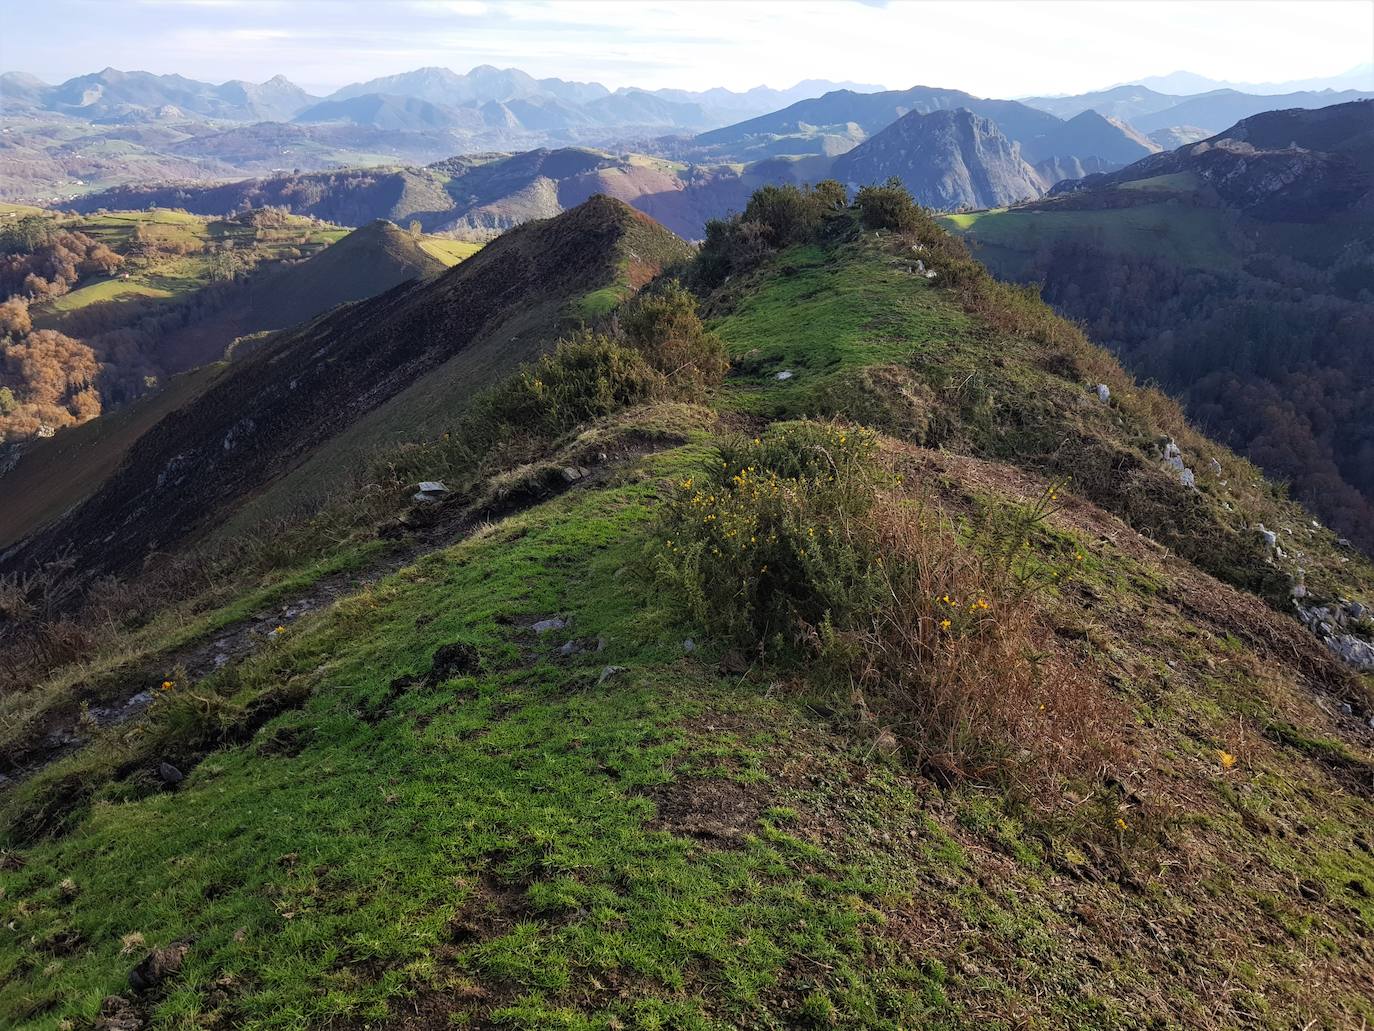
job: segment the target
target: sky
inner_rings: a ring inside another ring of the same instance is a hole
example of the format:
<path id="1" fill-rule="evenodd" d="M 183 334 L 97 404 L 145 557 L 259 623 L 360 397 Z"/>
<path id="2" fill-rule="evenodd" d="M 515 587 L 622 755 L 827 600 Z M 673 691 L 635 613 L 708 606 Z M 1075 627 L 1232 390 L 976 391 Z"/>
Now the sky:
<path id="1" fill-rule="evenodd" d="M 1075 93 L 1184 69 L 1223 81 L 1267 82 L 1333 75 L 1374 59 L 1374 0 L 957 0 L 510 0 L 294 0 L 0 0 L 0 70 L 30 72 L 51 83 L 109 66 L 211 80 L 263 80 L 279 73 L 321 95 L 349 83 L 433 64 L 463 71 L 480 64 L 522 68 L 530 74 L 645 88 L 786 87 L 810 77 L 902 88 L 921 85 L 955 88 L 990 97 Z"/>

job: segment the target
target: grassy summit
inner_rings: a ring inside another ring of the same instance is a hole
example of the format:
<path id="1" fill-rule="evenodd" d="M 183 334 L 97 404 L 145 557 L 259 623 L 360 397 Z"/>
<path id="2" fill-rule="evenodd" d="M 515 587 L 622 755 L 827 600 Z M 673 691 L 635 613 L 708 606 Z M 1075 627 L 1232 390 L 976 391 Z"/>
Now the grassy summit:
<path id="1" fill-rule="evenodd" d="M 1350 1027 L 1371 1019 L 1374 912 L 1369 679 L 1355 676 L 1285 610 L 1300 557 L 1313 596 L 1370 598 L 1374 574 L 1239 460 L 1205 438 L 1027 294 L 998 285 L 923 218 L 876 230 L 857 209 L 829 206 L 758 247 L 737 222 L 688 268 L 705 326 L 683 293 L 656 283 L 580 336 L 451 417 L 449 436 L 395 451 L 373 486 L 382 503 L 281 531 L 330 537 L 298 555 L 163 602 L 95 653 L 10 692 L 3 711 L 12 755 L 63 724 L 64 699 L 87 698 L 73 746 L 19 770 L 0 796 L 6 850 L 0 858 L 0 1019 L 20 1027 L 88 1026 L 102 1017 L 169 1027 L 928 1028 Z M 140 993 L 125 978 L 142 957 L 189 942 L 181 966 Z M 516 240 L 559 239 L 618 209 L 582 208 Z M 131 721 L 91 728 L 133 686 L 157 696 Z M 415 480 L 442 473 L 453 495 L 437 506 L 405 503 Z M 1161 457 L 1169 434 L 1198 476 L 1189 491 Z M 1281 560 L 1250 527 L 1260 520 L 1287 533 Z M 734 370 L 715 387 L 707 358 L 719 341 Z M 187 775 L 168 789 L 161 762 Z"/>

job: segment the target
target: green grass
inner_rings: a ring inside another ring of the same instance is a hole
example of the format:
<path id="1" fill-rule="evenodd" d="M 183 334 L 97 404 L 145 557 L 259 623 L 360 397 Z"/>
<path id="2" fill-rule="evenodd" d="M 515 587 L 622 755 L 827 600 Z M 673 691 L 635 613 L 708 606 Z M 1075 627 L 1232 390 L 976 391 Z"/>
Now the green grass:
<path id="1" fill-rule="evenodd" d="M 1198 189 L 1201 183 L 1195 173 L 1181 172 L 1122 182 L 1117 188 L 1131 190 L 1173 192 L 1186 192 Z"/>
<path id="2" fill-rule="evenodd" d="M 1023 271 L 1040 248 L 1062 239 L 1089 236 L 1106 248 L 1123 253 L 1164 258 L 1186 267 L 1231 268 L 1241 260 L 1229 237 L 1236 220 L 1234 215 L 1223 210 L 1161 203 L 1108 210 L 1054 210 L 1052 206 L 993 210 L 940 217 L 940 223 L 964 236 L 973 246 L 977 256 L 999 271 Z M 1176 189 L 1151 180 L 1143 189 Z"/>
<path id="3" fill-rule="evenodd" d="M 883 867 L 848 869 L 761 813 L 742 822 L 739 849 L 715 850 L 653 828 L 651 793 L 681 774 L 748 796 L 761 778 L 759 739 L 713 734 L 700 741 L 682 722 L 708 710 L 760 716 L 769 747 L 788 741 L 797 717 L 785 708 L 723 687 L 700 664 L 679 662 L 676 637 L 643 616 L 634 593 L 614 590 L 624 557 L 616 545 L 635 537 L 647 514 L 648 488 L 641 484 L 589 500 L 556 505 L 421 563 L 308 625 L 300 624 L 240 679 L 308 680 L 313 697 L 264 731 L 263 742 L 308 734 L 299 755 L 273 757 L 267 745 L 211 755 L 175 797 L 111 788 L 78 834 L 29 852 L 24 870 L 3 876 L 8 904 L 25 900 L 22 938 L 0 937 L 0 1015 L 53 1027 L 60 1014 L 93 1016 L 102 996 L 120 989 L 128 961 L 118 957 L 120 935 L 138 932 L 151 944 L 196 935 L 193 965 L 157 1011 L 170 1024 L 205 1013 L 216 978 L 235 980 L 234 1020 L 262 1027 L 289 1027 L 347 1014 L 377 1017 L 415 981 L 495 980 L 512 988 L 497 1004 L 513 1027 L 601 1027 L 608 1015 L 716 1027 L 694 992 L 711 982 L 724 1020 L 746 1019 L 793 977 L 786 965 L 796 955 L 834 973 L 833 1005 L 875 1027 L 904 1027 L 929 1011 L 920 970 L 906 967 L 888 943 L 889 969 L 871 974 L 866 942 L 880 923 L 874 904 L 896 888 Z M 403 696 L 381 720 L 370 717 L 391 678 L 423 669 L 433 648 L 458 638 L 478 645 L 488 672 Z M 551 662 L 554 640 L 520 644 L 508 623 L 556 613 L 572 616 L 575 636 L 608 639 L 607 650 L 559 667 Z M 440 964 L 454 922 L 491 923 L 497 935 L 457 951 L 451 970 Z M 49 941 L 71 931 L 91 946 L 52 969 L 23 940 Z M 631 987 L 630 997 L 583 1009 L 576 1001 L 593 978 Z M 599 687 L 595 677 L 605 663 L 630 663 L 629 671 Z M 60 899 L 57 883 L 70 875 L 80 882 L 75 899 Z"/>
<path id="4" fill-rule="evenodd" d="M 81 308 L 93 303 L 115 301 L 123 298 L 140 297 L 165 299 L 174 296 L 173 292 L 132 280 L 113 278 L 90 283 L 48 302 L 48 311 L 63 313 Z"/>
<path id="5" fill-rule="evenodd" d="M 427 236 L 421 239 L 420 245 L 427 253 L 448 265 L 452 266 L 476 253 L 482 245 L 478 243 Z"/>
<path id="6" fill-rule="evenodd" d="M 750 412 L 782 414 L 816 410 L 805 406 L 839 374 L 879 364 L 910 361 L 919 353 L 968 336 L 971 321 L 925 283 L 875 249 L 847 254 L 839 261 L 817 246 L 789 249 L 756 289 L 748 291 L 733 310 L 710 325 L 725 342 L 736 369 L 722 403 Z M 777 373 L 791 371 L 792 378 L 779 382 Z"/>

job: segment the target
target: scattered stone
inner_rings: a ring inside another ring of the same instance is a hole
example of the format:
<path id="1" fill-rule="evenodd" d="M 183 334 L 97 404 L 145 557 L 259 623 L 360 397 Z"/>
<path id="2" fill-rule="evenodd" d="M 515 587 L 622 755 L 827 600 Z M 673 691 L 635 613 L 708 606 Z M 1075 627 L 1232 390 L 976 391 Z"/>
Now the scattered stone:
<path id="1" fill-rule="evenodd" d="M 1345 604 L 1345 609 L 1351 620 L 1358 620 L 1362 619 L 1368 610 L 1366 606 L 1357 601 L 1350 601 Z"/>
<path id="2" fill-rule="evenodd" d="M 440 481 L 423 481 L 418 484 L 417 493 L 413 495 L 413 500 L 420 502 L 433 502 L 441 500 L 443 496 L 449 492 L 447 487 Z"/>
<path id="3" fill-rule="evenodd" d="M 152 950 L 128 975 L 128 983 L 136 992 L 147 992 L 157 987 L 170 977 L 179 972 L 190 949 L 191 943 L 187 941 L 178 941 L 169 946 Z"/>
<path id="4" fill-rule="evenodd" d="M 1096 393 L 1100 402 L 1105 404 L 1109 403 L 1111 396 L 1110 387 L 1104 383 L 1099 383 L 1096 387 Z"/>
<path id="5" fill-rule="evenodd" d="M 775 375 L 775 379 L 781 381 L 786 381 L 791 379 L 794 377 L 794 373 L 790 370 L 784 370 L 779 372 Z"/>
<path id="6" fill-rule="evenodd" d="M 569 657 L 579 651 L 578 646 L 575 641 L 569 640 L 562 645 L 559 649 L 559 654 L 564 657 Z"/>
<path id="7" fill-rule="evenodd" d="M 563 467 L 560 471 L 561 476 L 566 483 L 574 483 L 582 479 L 586 475 L 585 470 L 575 467 Z"/>
<path id="8" fill-rule="evenodd" d="M 182 782 L 185 778 L 185 774 L 175 766 L 165 761 L 158 766 L 158 774 L 159 778 L 165 785 L 174 786 Z"/>
<path id="9" fill-rule="evenodd" d="M 612 665 L 605 666 L 599 676 L 597 682 L 598 685 L 603 684 L 612 677 L 627 671 L 627 667 Z"/>
<path id="10" fill-rule="evenodd" d="M 1277 534 L 1273 531 L 1267 529 L 1262 522 L 1253 527 L 1261 536 L 1264 540 L 1267 547 L 1272 548 L 1276 547 L 1277 543 Z"/>
<path id="11" fill-rule="evenodd" d="M 696 645 L 693 639 L 687 638 L 682 643 L 682 648 L 684 653 L 691 654 L 696 650 Z"/>
<path id="12" fill-rule="evenodd" d="M 1344 548 L 1352 548 L 1352 542 L 1347 538 L 1341 537 L 1337 539 L 1337 545 Z"/>
<path id="13" fill-rule="evenodd" d="M 1322 606 L 1306 607 L 1299 604 L 1295 606 L 1301 621 L 1321 639 L 1326 646 L 1346 664 L 1363 673 L 1374 673 L 1374 644 L 1352 634 L 1343 631 L 1347 618 L 1347 612 L 1339 606 Z"/>
<path id="14" fill-rule="evenodd" d="M 1188 468 L 1176 443 L 1172 438 L 1167 438 L 1164 447 L 1163 460 L 1166 466 L 1176 473 L 1181 483 L 1186 487 L 1195 488 L 1195 478 L 1192 470 Z"/>
<path id="15" fill-rule="evenodd" d="M 1349 716 L 1353 715 L 1353 708 L 1351 704 L 1347 703 L 1342 703 L 1340 706 L 1340 711 L 1342 715 Z"/>
<path id="16" fill-rule="evenodd" d="M 542 634 L 551 630 L 561 629 L 567 626 L 567 621 L 557 617 L 541 620 L 534 623 L 530 628 L 537 634 Z"/>
<path id="17" fill-rule="evenodd" d="M 1223 474 L 1223 469 L 1217 458 L 1212 458 L 1209 460 L 1211 470 L 1214 476 L 1219 477 Z"/>

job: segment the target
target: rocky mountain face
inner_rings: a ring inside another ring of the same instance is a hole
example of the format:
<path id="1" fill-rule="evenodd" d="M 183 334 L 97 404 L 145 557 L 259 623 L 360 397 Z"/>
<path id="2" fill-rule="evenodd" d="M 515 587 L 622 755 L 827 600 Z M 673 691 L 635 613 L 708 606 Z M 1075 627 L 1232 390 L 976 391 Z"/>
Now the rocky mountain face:
<path id="1" fill-rule="evenodd" d="M 697 135 L 691 148 L 677 156 L 736 161 L 780 155 L 840 156 L 908 115 L 966 110 L 994 123 L 999 133 L 1018 145 L 1022 159 L 1041 170 L 1037 176 L 1049 185 L 1064 177 L 1115 168 L 1157 151 L 1159 146 L 1121 122 L 1085 109 L 1067 120 L 1019 102 L 979 98 L 957 90 L 916 87 L 910 90 L 863 94 L 839 90 L 813 100 L 802 101 L 780 111 Z M 1038 196 L 1042 188 L 1025 196 Z"/>
<path id="2" fill-rule="evenodd" d="M 1266 221 L 1326 221 L 1356 207 L 1366 207 L 1374 184 L 1374 101 L 1358 101 L 1313 111 L 1299 109 L 1268 112 L 1243 120 L 1224 132 L 1206 140 L 1147 158 L 1118 171 L 1058 184 L 1051 192 L 1056 195 L 1099 190 L 1162 176 L 1192 176 L 1198 187 L 1213 192 L 1221 204 Z"/>
<path id="3" fill-rule="evenodd" d="M 1007 138 L 991 120 L 962 109 L 924 114 L 912 112 L 840 158 L 834 164 L 831 174 L 845 182 L 860 184 L 883 181 L 892 176 L 898 176 L 921 204 L 939 210 L 996 207 L 1041 195 L 1045 185 L 1034 169 L 1021 156 L 1019 146 Z"/>

